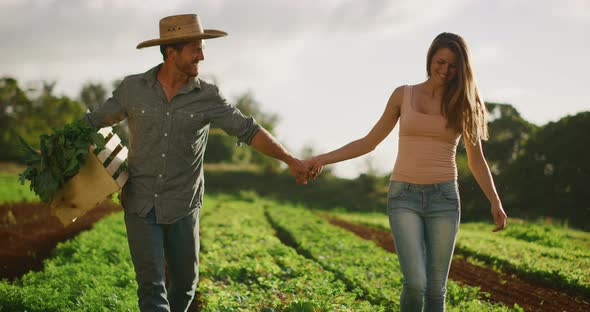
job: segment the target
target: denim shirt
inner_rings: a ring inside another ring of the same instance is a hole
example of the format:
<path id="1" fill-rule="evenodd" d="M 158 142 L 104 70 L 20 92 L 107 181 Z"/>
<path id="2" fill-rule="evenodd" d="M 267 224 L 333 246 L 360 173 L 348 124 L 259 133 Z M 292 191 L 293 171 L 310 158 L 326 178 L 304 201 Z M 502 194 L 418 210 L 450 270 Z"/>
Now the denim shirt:
<path id="1" fill-rule="evenodd" d="M 203 159 L 210 126 L 220 128 L 230 135 L 237 137 L 239 142 L 249 144 L 260 127 L 252 117 L 246 117 L 236 108 L 228 103 L 220 93 L 218 87 L 199 79 L 192 79 L 180 89 L 169 103 L 157 78 L 157 73 L 161 64 L 144 73 L 126 77 L 108 100 L 94 111 L 84 116 L 83 120 L 92 126 L 99 128 L 114 125 L 127 117 L 130 135 L 129 142 L 128 168 L 129 178 L 121 193 L 121 202 L 126 212 L 145 217 L 154 206 L 157 223 L 164 224 L 172 223 L 201 207 L 204 190 Z"/>

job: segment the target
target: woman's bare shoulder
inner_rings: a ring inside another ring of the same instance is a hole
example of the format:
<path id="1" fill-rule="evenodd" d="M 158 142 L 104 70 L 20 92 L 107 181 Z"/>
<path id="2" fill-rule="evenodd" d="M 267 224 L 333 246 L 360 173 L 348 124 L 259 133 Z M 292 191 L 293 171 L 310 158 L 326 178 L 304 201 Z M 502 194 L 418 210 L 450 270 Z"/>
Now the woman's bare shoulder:
<path id="1" fill-rule="evenodd" d="M 402 103 L 404 96 L 404 90 L 406 86 L 407 85 L 402 85 L 397 87 L 393 90 L 393 91 L 388 101 L 387 106 L 394 109 L 394 111 L 400 112 Z"/>

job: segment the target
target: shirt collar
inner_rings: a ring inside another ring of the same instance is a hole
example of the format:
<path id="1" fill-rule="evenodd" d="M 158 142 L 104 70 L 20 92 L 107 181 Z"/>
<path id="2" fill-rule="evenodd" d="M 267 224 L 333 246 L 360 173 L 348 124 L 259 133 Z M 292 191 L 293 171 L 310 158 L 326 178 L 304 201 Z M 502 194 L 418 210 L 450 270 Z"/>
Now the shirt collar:
<path id="1" fill-rule="evenodd" d="M 146 80 L 148 83 L 150 87 L 155 87 L 154 86 L 157 81 L 157 74 L 163 63 L 160 63 L 146 72 L 142 74 L 142 78 Z M 199 79 L 195 77 L 190 77 L 188 83 L 180 90 L 187 90 L 184 92 L 189 92 L 196 88 L 197 89 L 201 89 L 200 83 L 200 79 Z"/>

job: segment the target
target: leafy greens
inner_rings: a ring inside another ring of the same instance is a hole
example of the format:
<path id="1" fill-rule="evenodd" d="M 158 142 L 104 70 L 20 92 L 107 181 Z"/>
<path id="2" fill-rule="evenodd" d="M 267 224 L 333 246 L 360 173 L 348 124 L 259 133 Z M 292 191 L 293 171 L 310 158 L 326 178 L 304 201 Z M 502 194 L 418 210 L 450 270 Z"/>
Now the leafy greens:
<path id="1" fill-rule="evenodd" d="M 78 121 L 68 124 L 61 128 L 55 129 L 53 134 L 40 136 L 40 154 L 20 137 L 18 138 L 23 146 L 25 153 L 25 163 L 27 167 L 19 176 L 20 183 L 24 185 L 26 179 L 30 181 L 30 189 L 36 193 L 43 202 L 49 203 L 54 195 L 63 185 L 67 180 L 77 174 L 79 170 L 84 164 L 87 158 L 91 146 L 95 146 L 99 150 L 104 148 L 104 138 L 99 134 L 95 128 L 89 126 L 79 119 Z"/>

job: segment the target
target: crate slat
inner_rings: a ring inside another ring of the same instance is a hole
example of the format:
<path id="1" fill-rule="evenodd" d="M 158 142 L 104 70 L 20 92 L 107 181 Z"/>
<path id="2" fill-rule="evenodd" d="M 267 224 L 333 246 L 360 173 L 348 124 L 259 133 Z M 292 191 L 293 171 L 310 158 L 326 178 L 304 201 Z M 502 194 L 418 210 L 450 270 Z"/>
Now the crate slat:
<path id="1" fill-rule="evenodd" d="M 121 141 L 119 137 L 115 134 L 111 138 L 105 145 L 105 149 L 98 154 L 97 157 L 103 164 L 112 153 L 117 147 L 120 143 Z"/>

